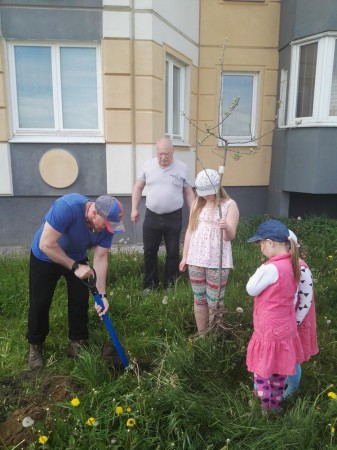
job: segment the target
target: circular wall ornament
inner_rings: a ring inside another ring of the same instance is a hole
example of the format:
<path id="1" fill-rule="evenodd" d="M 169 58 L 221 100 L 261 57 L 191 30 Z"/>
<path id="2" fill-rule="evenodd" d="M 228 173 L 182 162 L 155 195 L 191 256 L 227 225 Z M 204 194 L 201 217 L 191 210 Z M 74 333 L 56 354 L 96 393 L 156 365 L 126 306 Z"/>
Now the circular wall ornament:
<path id="1" fill-rule="evenodd" d="M 57 148 L 47 151 L 41 158 L 39 164 L 39 171 L 42 178 L 47 184 L 55 188 L 64 188 L 68 187 L 76 181 L 79 171 L 77 161 L 71 153 L 63 149 Z"/>

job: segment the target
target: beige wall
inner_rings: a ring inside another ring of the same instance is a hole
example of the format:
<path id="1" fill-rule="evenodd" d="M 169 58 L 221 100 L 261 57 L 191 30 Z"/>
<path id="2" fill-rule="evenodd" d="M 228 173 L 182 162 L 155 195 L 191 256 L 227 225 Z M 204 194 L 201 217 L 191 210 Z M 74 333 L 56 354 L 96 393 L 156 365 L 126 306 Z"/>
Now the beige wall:
<path id="1" fill-rule="evenodd" d="M 9 138 L 8 119 L 8 114 L 6 97 L 6 87 L 4 69 L 4 47 L 5 43 L 3 39 L 1 39 L 0 46 L 0 142 L 7 142 Z"/>
<path id="2" fill-rule="evenodd" d="M 154 144 L 164 133 L 165 85 L 165 55 L 167 51 L 181 60 L 189 67 L 190 81 L 190 95 L 189 116 L 194 122 L 197 117 L 197 105 L 198 71 L 189 59 L 170 48 L 148 40 L 143 40 L 134 41 L 118 39 L 103 39 L 102 44 L 103 64 L 104 108 L 105 138 L 107 143 L 117 143 Z M 190 143 L 193 143 L 193 131 L 190 131 Z"/>
<path id="3" fill-rule="evenodd" d="M 201 130 L 205 130 L 205 126 L 215 126 L 218 122 L 218 105 L 221 70 L 221 56 L 223 52 L 223 70 L 255 72 L 259 72 L 257 137 L 261 137 L 251 149 L 255 153 L 248 155 L 250 148 L 229 146 L 225 165 L 224 184 L 228 186 L 260 186 L 269 184 L 272 138 L 276 109 L 277 78 L 278 64 L 278 40 L 279 28 L 280 0 L 267 0 L 263 2 L 251 2 L 216 0 L 201 0 L 199 91 L 198 104 L 198 126 Z M 198 146 L 197 153 L 201 163 L 197 162 L 197 171 L 201 169 L 201 164 L 208 167 L 217 169 L 222 163 L 223 149 L 218 147 L 218 141 L 216 137 L 211 136 Z M 198 136 L 199 142 L 206 135 L 199 130 Z M 232 156 L 239 154 L 243 154 L 237 162 Z M 222 156 L 217 157 L 214 152 Z"/>

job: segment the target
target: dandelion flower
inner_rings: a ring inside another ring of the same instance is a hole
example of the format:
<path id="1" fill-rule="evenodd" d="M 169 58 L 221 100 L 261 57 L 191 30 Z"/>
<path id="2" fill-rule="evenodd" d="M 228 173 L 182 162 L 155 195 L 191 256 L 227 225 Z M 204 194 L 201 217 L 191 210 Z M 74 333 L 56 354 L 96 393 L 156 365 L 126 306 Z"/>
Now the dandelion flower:
<path id="1" fill-rule="evenodd" d="M 327 396 L 333 399 L 337 399 L 337 394 L 334 392 L 330 391 L 327 395 L 329 395 Z"/>
<path id="2" fill-rule="evenodd" d="M 40 435 L 42 436 L 39 436 L 38 443 L 43 445 L 48 441 L 48 437 L 44 435 Z"/>
<path id="3" fill-rule="evenodd" d="M 168 304 L 168 297 L 166 296 L 164 296 L 162 302 L 164 304 Z"/>
<path id="4" fill-rule="evenodd" d="M 72 399 L 71 402 L 70 402 L 73 407 L 75 407 L 79 406 L 80 402 L 81 401 L 77 398 L 79 397 L 76 397 Z"/>
<path id="5" fill-rule="evenodd" d="M 331 324 L 331 320 L 329 319 L 326 320 L 327 325 L 330 325 Z"/>
<path id="6" fill-rule="evenodd" d="M 127 407 L 126 411 L 129 413 L 132 411 L 131 407 Z"/>
<path id="7" fill-rule="evenodd" d="M 237 307 L 236 310 L 237 313 L 243 313 L 243 309 L 241 307 Z"/>
<path id="8" fill-rule="evenodd" d="M 336 434 L 335 433 L 335 427 L 331 427 L 331 431 L 330 429 L 332 435 Z"/>
<path id="9" fill-rule="evenodd" d="M 118 416 L 119 415 L 123 413 L 123 407 L 119 406 L 117 406 L 115 410 L 115 412 Z"/>
<path id="10" fill-rule="evenodd" d="M 29 416 L 26 416 L 23 420 L 22 422 L 22 426 L 26 428 L 30 427 L 34 424 L 34 420 Z"/>
<path id="11" fill-rule="evenodd" d="M 330 255 L 329 254 L 328 259 L 333 259 L 333 257 L 334 256 Z"/>
<path id="12" fill-rule="evenodd" d="M 87 425 L 90 426 L 97 426 L 98 424 L 98 422 L 94 419 L 96 418 L 90 417 L 89 417 L 86 422 Z"/>
<path id="13" fill-rule="evenodd" d="M 127 421 L 126 425 L 127 427 L 131 427 L 135 426 L 136 422 L 135 419 L 131 418 L 130 417 Z"/>

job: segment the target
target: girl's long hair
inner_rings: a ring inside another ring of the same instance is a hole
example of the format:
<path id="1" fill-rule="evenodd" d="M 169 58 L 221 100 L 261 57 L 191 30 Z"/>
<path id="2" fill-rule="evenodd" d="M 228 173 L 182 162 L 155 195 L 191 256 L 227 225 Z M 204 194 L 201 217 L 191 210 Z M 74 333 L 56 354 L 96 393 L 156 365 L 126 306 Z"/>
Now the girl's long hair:
<path id="1" fill-rule="evenodd" d="M 196 193 L 196 197 L 191 207 L 191 211 L 188 228 L 192 231 L 196 229 L 198 218 L 199 216 L 201 211 L 205 205 L 207 201 L 204 197 L 198 196 Z M 221 186 L 219 194 L 221 204 L 222 203 L 230 199 L 230 197 L 225 190 Z M 217 205 L 216 206 L 216 202 L 214 202 L 214 210 Z"/>
<path id="2" fill-rule="evenodd" d="M 300 273 L 299 257 L 299 253 L 297 245 L 293 239 L 289 239 L 289 244 L 288 244 L 290 248 L 291 260 L 294 276 L 296 281 L 298 282 L 300 281 L 300 277 L 301 271 Z"/>

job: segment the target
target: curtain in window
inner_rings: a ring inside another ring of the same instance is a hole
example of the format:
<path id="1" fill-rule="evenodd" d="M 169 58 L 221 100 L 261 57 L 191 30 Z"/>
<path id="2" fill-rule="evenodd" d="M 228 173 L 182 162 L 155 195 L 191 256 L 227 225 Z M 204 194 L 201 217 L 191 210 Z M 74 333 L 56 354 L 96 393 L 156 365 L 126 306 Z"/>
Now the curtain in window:
<path id="1" fill-rule="evenodd" d="M 318 42 L 300 46 L 299 78 L 298 76 L 297 106 L 296 111 L 296 117 L 311 117 L 313 114 L 313 108 L 314 96 L 315 82 Z"/>
<path id="2" fill-rule="evenodd" d="M 333 66 L 332 80 L 331 91 L 330 102 L 329 115 L 332 116 L 337 116 L 337 47 L 336 43 L 337 41 L 335 39 L 334 63 Z"/>

